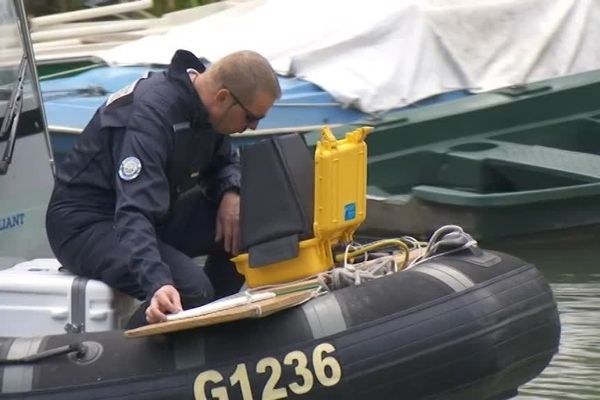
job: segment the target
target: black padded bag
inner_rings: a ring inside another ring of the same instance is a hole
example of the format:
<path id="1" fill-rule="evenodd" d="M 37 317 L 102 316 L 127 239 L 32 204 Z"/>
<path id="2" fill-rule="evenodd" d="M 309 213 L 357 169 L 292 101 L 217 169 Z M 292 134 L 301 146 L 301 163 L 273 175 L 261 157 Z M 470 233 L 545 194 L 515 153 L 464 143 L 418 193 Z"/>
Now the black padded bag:
<path id="1" fill-rule="evenodd" d="M 275 136 L 241 148 L 242 179 L 240 221 L 241 227 L 241 250 L 249 253 L 249 267 L 258 267 L 293 258 L 298 255 L 298 242 L 313 237 L 314 169 L 314 160 L 302 136 L 297 134 Z"/>

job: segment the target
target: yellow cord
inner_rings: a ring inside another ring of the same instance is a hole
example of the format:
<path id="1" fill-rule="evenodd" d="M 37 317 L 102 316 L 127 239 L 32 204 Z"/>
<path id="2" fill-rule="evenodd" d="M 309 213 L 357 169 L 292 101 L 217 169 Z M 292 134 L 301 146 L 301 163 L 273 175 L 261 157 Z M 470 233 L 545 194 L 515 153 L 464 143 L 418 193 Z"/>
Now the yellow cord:
<path id="1" fill-rule="evenodd" d="M 374 249 L 383 247 L 391 245 L 396 245 L 402 250 L 404 254 L 404 258 L 399 268 L 400 269 L 404 268 L 408 262 L 409 254 L 410 251 L 407 245 L 402 241 L 398 239 L 384 239 L 364 246 L 359 249 L 352 251 L 347 253 L 347 255 L 343 253 L 335 255 L 335 262 L 344 262 L 345 257 L 352 258 L 365 253 Z"/>

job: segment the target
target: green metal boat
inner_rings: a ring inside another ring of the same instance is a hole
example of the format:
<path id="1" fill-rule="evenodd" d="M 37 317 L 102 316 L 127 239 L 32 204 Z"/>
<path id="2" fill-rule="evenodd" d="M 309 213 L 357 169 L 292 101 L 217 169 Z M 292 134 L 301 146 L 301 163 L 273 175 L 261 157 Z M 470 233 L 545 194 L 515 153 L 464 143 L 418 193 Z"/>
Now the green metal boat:
<path id="1" fill-rule="evenodd" d="M 369 194 L 367 220 L 362 229 L 364 235 L 407 234 L 426 236 L 443 224 L 458 224 L 479 239 L 497 239 L 594 225 L 600 223 L 600 70 L 519 86 L 509 87 L 428 107 L 397 112 L 374 124 L 375 130 L 368 140 L 369 152 L 368 174 Z M 337 129 L 337 135 L 349 131 L 348 126 Z M 308 135 L 309 143 L 315 140 L 316 132 Z"/>

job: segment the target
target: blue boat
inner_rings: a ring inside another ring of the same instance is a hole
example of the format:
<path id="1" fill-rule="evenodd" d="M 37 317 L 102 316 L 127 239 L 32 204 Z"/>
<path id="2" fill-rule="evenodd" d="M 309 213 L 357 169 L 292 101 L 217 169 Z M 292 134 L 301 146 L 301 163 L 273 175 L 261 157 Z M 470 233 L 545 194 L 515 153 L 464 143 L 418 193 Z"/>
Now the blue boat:
<path id="1" fill-rule="evenodd" d="M 137 79 L 148 71 L 161 71 L 164 67 L 138 66 L 123 66 L 119 67 L 97 66 L 86 71 L 63 77 L 41 80 L 41 87 L 54 149 L 57 155 L 61 155 L 70 148 L 75 137 L 85 126 L 99 106 L 103 104 L 109 95 Z M 364 119 L 367 115 L 354 108 L 347 107 L 333 99 L 331 95 L 310 82 L 297 78 L 279 77 L 283 94 L 268 115 L 260 124 L 259 134 L 280 133 L 295 131 L 309 131 L 326 124 L 333 125 L 347 124 Z"/>
<path id="2" fill-rule="evenodd" d="M 114 66 L 98 65 L 74 74 L 66 71 L 62 76 L 42 78 L 40 83 L 54 151 L 58 160 L 70 148 L 77 135 L 81 132 L 96 110 L 105 100 L 111 94 L 142 76 L 148 71 L 164 71 L 164 66 Z M 316 85 L 300 78 L 278 76 L 283 95 L 274 105 L 271 111 L 260 123 L 259 127 L 256 131 L 235 135 L 237 144 L 255 140 L 256 136 L 295 132 L 309 132 L 327 124 L 332 127 L 355 123 L 371 124 L 383 115 L 369 114 L 335 100 L 333 96 Z M 467 95 L 467 91 L 456 91 L 439 95 L 420 101 L 412 106 L 419 106 L 449 100 Z"/>

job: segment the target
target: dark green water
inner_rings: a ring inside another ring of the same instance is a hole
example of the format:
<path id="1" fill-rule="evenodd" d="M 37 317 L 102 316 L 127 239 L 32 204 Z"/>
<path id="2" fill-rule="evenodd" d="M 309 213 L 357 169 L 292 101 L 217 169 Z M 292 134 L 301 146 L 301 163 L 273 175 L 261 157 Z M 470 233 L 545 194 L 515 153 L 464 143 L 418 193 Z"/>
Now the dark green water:
<path id="1" fill-rule="evenodd" d="M 600 229 L 588 229 L 584 231 L 564 232 L 559 234 L 536 236 L 501 242 L 483 243 L 482 247 L 506 251 L 536 264 L 550 282 L 559 307 L 562 329 L 560 350 L 551 363 L 540 376 L 522 387 L 516 400 L 600 400 Z"/>

